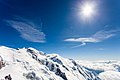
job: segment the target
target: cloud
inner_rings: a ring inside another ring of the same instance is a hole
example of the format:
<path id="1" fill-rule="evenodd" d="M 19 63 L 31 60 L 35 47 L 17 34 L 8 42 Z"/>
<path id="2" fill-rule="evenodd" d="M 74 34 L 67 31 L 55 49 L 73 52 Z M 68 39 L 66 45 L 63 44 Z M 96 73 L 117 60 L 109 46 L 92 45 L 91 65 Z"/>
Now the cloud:
<path id="1" fill-rule="evenodd" d="M 97 42 L 97 40 L 91 37 L 87 37 L 89 38 L 74 38 L 66 39 L 63 41 L 74 42 Z"/>
<path id="2" fill-rule="evenodd" d="M 71 47 L 72 48 L 80 47 L 81 46 L 85 46 L 87 44 L 83 42 L 82 43 L 82 44 Z"/>
<path id="3" fill-rule="evenodd" d="M 81 42 L 82 44 L 75 46 L 73 48 L 81 46 L 85 46 L 87 42 L 88 43 L 94 43 L 101 42 L 116 35 L 116 32 L 119 30 L 102 30 L 100 31 L 99 31 L 89 37 L 81 38 L 72 38 L 66 39 L 63 41 L 70 42 Z"/>
<path id="4" fill-rule="evenodd" d="M 8 23 L 7 24 L 15 29 L 19 32 L 21 37 L 26 40 L 32 42 L 36 42 L 41 43 L 45 42 L 45 35 L 41 30 L 35 29 L 38 27 L 36 26 L 35 25 L 35 24 L 31 22 L 26 19 L 18 17 L 14 20 L 8 20 L 4 21 Z"/>

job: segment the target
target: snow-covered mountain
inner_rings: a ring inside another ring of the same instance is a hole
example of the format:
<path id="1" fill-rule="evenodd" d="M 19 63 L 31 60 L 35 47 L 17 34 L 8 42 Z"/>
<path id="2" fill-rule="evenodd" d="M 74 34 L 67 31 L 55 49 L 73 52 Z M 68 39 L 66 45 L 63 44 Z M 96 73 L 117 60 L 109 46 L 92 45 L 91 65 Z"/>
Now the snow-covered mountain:
<path id="1" fill-rule="evenodd" d="M 9 73 L 12 79 L 13 80 L 120 80 L 120 74 L 119 69 L 117 70 L 115 70 L 111 68 L 113 70 L 106 70 L 105 68 L 91 67 L 90 66 L 94 66 L 92 63 L 91 61 L 89 66 L 89 61 L 88 64 L 86 61 L 85 63 L 82 61 L 76 61 L 72 59 L 66 59 L 56 54 L 46 54 L 43 52 L 37 50 L 33 48 L 27 48 L 17 49 L 9 48 L 4 46 L 0 46 L 0 80 L 2 79 L 5 80 L 5 77 L 9 75 Z M 97 70 L 102 70 L 102 71 L 98 73 Z M 85 64 L 86 62 L 86 66 Z M 117 69 L 116 67 L 115 69 Z"/>

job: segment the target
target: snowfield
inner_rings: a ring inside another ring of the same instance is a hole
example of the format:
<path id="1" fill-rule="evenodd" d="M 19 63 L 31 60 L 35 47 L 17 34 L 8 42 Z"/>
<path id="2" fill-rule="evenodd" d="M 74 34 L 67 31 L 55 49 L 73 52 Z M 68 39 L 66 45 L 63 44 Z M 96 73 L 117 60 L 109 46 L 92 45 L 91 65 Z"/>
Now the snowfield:
<path id="1" fill-rule="evenodd" d="M 118 61 L 100 61 L 96 62 L 84 61 L 76 61 L 72 59 L 66 59 L 62 57 L 57 54 L 45 54 L 44 52 L 36 50 L 36 49 L 30 47 L 30 48 L 15 49 L 3 46 L 0 46 L 0 50 L 1 62 L 0 66 L 2 66 L 0 70 L 0 80 L 5 80 L 5 76 L 8 76 L 10 73 L 12 80 L 120 80 L 120 62 Z M 5 63 L 5 65 L 4 67 L 2 63 Z"/>

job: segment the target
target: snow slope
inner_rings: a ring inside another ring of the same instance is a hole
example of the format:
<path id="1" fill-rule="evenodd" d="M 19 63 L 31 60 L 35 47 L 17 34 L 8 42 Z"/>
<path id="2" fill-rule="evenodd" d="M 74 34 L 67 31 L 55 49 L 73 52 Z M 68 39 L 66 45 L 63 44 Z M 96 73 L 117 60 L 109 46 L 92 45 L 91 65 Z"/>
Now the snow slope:
<path id="1" fill-rule="evenodd" d="M 71 59 L 66 59 L 56 54 L 46 54 L 43 52 L 37 50 L 33 48 L 28 48 L 16 49 L 10 48 L 3 46 L 1 46 L 0 49 L 0 55 L 5 63 L 5 67 L 2 67 L 2 69 L 0 69 L 0 79 L 4 79 L 4 77 L 10 74 L 13 80 L 100 80 L 96 74 L 80 65 L 76 63 L 77 62 Z"/>
<path id="2" fill-rule="evenodd" d="M 5 63 L 5 67 L 2 67 L 0 70 L 0 80 L 2 79 L 4 80 L 4 77 L 10 74 L 12 78 L 12 80 L 120 80 L 120 72 L 119 62 L 112 61 L 105 62 L 107 61 L 99 62 L 81 61 L 76 61 L 72 59 L 66 59 L 62 57 L 57 54 L 45 54 L 44 52 L 36 50 L 36 49 L 30 47 L 30 48 L 15 49 L 6 47 L 4 46 L 0 46 L 0 55 Z"/>

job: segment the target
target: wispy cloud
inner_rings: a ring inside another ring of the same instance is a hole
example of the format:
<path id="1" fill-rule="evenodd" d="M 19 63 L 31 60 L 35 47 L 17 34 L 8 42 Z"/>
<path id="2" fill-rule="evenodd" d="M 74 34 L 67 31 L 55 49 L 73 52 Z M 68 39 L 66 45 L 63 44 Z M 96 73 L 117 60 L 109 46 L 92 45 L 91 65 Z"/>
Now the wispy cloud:
<path id="1" fill-rule="evenodd" d="M 81 42 L 82 44 L 75 46 L 73 48 L 81 46 L 85 46 L 87 42 L 88 43 L 93 43 L 102 42 L 102 41 L 112 37 L 116 35 L 116 32 L 118 32 L 118 30 L 101 30 L 97 32 L 89 37 L 81 38 L 72 38 L 66 39 L 63 41 L 72 42 Z"/>
<path id="2" fill-rule="evenodd" d="M 24 39 L 31 42 L 36 42 L 41 43 L 45 42 L 45 35 L 41 30 L 40 28 L 40 30 L 36 29 L 38 27 L 36 26 L 35 25 L 35 24 L 26 19 L 19 17 L 15 18 L 17 19 L 9 20 L 4 21 L 8 23 L 7 24 L 17 30 L 21 35 L 20 36 Z"/>

